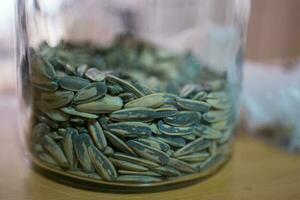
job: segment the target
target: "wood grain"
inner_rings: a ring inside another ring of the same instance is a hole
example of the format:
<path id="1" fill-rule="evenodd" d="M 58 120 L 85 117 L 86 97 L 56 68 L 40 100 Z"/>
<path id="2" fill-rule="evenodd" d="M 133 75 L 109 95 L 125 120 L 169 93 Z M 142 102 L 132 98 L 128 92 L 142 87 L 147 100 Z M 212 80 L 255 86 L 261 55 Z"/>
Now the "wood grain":
<path id="1" fill-rule="evenodd" d="M 150 199 L 185 200 L 221 200 L 300 200 L 300 156 L 287 154 L 281 151 L 265 145 L 247 136 L 239 136 L 236 143 L 235 150 L 235 154 L 230 162 L 224 167 L 222 171 L 206 180 L 197 184 L 179 189 L 161 192 L 141 194 L 117 194 L 96 192 L 78 189 L 52 181 L 31 170 L 21 147 L 18 133 L 16 116 L 17 114 L 16 101 L 10 98 L 0 97 L 0 118 L 1 122 L 0 147 L 0 200 L 7 200 L 88 200 L 92 199 L 115 200 L 135 200 L 139 199 L 144 200 Z"/>

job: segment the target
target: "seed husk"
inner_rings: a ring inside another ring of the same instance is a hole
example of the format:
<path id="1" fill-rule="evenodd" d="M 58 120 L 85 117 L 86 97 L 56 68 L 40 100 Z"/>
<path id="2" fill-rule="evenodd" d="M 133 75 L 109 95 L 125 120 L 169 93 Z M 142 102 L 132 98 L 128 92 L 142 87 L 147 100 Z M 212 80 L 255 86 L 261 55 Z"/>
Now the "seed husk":
<path id="1" fill-rule="evenodd" d="M 58 123 L 42 115 L 40 115 L 37 117 L 40 122 L 43 122 L 49 125 L 51 128 L 56 129 L 58 128 Z"/>
<path id="2" fill-rule="evenodd" d="M 111 147 L 107 146 L 104 151 L 103 154 L 107 156 L 112 156 L 114 153 L 114 151 Z"/>
<path id="3" fill-rule="evenodd" d="M 163 142 L 159 140 L 155 140 L 155 138 L 149 137 L 147 138 L 138 138 L 137 141 L 149 146 L 157 149 L 164 152 L 168 153 L 169 150 L 170 152 L 170 146 L 166 143 Z"/>
<path id="4" fill-rule="evenodd" d="M 113 120 L 118 121 L 138 121 L 143 122 L 152 121 L 155 117 L 156 119 L 156 113 L 153 109 L 149 108 L 140 107 L 136 107 L 134 108 L 128 108 L 116 111 L 112 113 L 111 113 L 109 117 Z"/>
<path id="5" fill-rule="evenodd" d="M 39 89 L 44 91 L 53 92 L 57 90 L 59 86 L 57 82 L 53 81 L 50 81 L 47 80 L 38 82 L 37 81 L 32 83 L 33 86 Z"/>
<path id="6" fill-rule="evenodd" d="M 109 113 L 121 109 L 123 105 L 123 102 L 121 98 L 119 97 L 111 96 L 107 95 L 102 98 L 95 101 L 90 102 L 81 104 L 75 106 L 76 110 L 83 112 L 99 114 L 102 113 Z"/>
<path id="7" fill-rule="evenodd" d="M 73 146 L 74 140 L 74 136 L 78 134 L 78 131 L 76 129 L 72 128 L 68 128 L 66 131 L 66 134 L 63 141 L 63 146 L 66 157 L 70 165 L 69 169 L 74 169 L 76 167 L 76 163 L 77 161 L 74 149 L 74 144 Z"/>
<path id="8" fill-rule="evenodd" d="M 126 170 L 136 171 L 139 172 L 148 171 L 148 168 L 147 168 L 143 166 L 139 165 L 126 161 L 118 160 L 113 158 L 109 158 L 109 159 L 113 164 L 116 168 Z"/>
<path id="9" fill-rule="evenodd" d="M 160 132 L 166 135 L 173 136 L 181 136 L 188 135 L 193 133 L 194 127 L 176 127 L 165 124 L 161 121 L 159 121 L 157 125 L 158 128 Z"/>
<path id="10" fill-rule="evenodd" d="M 100 82 L 96 82 L 98 83 L 93 83 L 85 87 L 78 91 L 78 92 L 73 99 L 74 103 L 85 103 L 96 100 L 104 96 L 107 92 L 107 88 L 105 84 L 106 83 Z"/>
<path id="11" fill-rule="evenodd" d="M 166 143 L 170 145 L 170 146 L 177 147 L 182 147 L 186 145 L 186 140 L 181 137 L 177 136 L 166 136 L 162 135 L 158 137 L 155 137 L 156 139 Z"/>
<path id="12" fill-rule="evenodd" d="M 115 135 L 111 133 L 108 131 L 104 131 L 104 133 L 106 137 L 111 144 L 122 152 L 130 155 L 136 156 L 135 152 L 122 140 Z"/>
<path id="13" fill-rule="evenodd" d="M 183 147 L 174 152 L 174 156 L 177 157 L 193 153 L 194 152 L 203 150 L 209 147 L 210 143 L 210 142 L 203 139 L 203 138 L 199 138 L 189 143 Z"/>
<path id="14" fill-rule="evenodd" d="M 53 140 L 58 141 L 64 138 L 64 137 L 60 135 L 55 131 L 53 131 L 48 134 L 47 135 L 53 139 Z"/>
<path id="15" fill-rule="evenodd" d="M 226 100 L 216 99 L 207 99 L 206 102 L 212 107 L 216 109 L 223 109 L 221 110 L 225 109 L 228 109 L 229 107 L 228 102 Z"/>
<path id="16" fill-rule="evenodd" d="M 89 132 L 93 140 L 95 145 L 100 151 L 104 151 L 107 146 L 107 142 L 104 134 L 102 129 L 100 125 L 97 121 L 90 121 L 88 124 L 88 126 Z"/>
<path id="17" fill-rule="evenodd" d="M 182 112 L 177 112 L 175 115 L 167 117 L 163 119 L 166 123 L 172 126 L 190 126 L 194 124 L 195 123 L 200 120 L 201 114 L 197 112 L 187 111 L 180 111 Z"/>
<path id="18" fill-rule="evenodd" d="M 146 183 L 157 182 L 161 181 L 161 179 L 157 177 L 146 176 L 136 175 L 122 175 L 117 178 L 117 181 L 124 182 L 142 183 Z"/>
<path id="19" fill-rule="evenodd" d="M 141 171 L 143 172 L 137 171 L 122 170 L 118 170 L 118 173 L 122 175 L 134 175 L 147 176 L 151 176 L 160 177 L 161 175 L 157 173 L 149 171 Z"/>
<path id="20" fill-rule="evenodd" d="M 155 109 L 155 110 L 157 114 L 156 113 L 156 118 L 164 118 L 168 117 L 173 116 L 177 113 L 177 108 L 175 106 L 169 105 L 165 105 L 165 106 Z"/>
<path id="21" fill-rule="evenodd" d="M 108 92 L 109 94 L 113 95 L 117 95 L 124 91 L 123 88 L 118 85 L 114 84 L 116 85 L 111 85 L 107 86 Z"/>
<path id="22" fill-rule="evenodd" d="M 205 102 L 201 101 L 188 99 L 180 98 L 176 98 L 176 102 L 178 106 L 186 110 L 194 111 L 199 112 L 208 112 L 211 106 L 211 105 Z"/>
<path id="23" fill-rule="evenodd" d="M 147 95 L 134 100 L 129 102 L 124 105 L 124 108 L 143 107 L 154 108 L 156 108 L 164 104 L 164 93 L 155 93 L 153 94 Z"/>
<path id="24" fill-rule="evenodd" d="M 32 69 L 33 73 L 33 77 L 37 76 L 37 77 L 41 76 L 47 78 L 51 80 L 54 80 L 56 77 L 56 73 L 53 67 L 49 62 L 38 56 L 36 56 L 31 62 Z"/>
<path id="25" fill-rule="evenodd" d="M 56 142 L 50 137 L 46 135 L 43 138 L 43 146 L 45 149 L 59 165 L 60 166 L 65 168 L 69 167 L 69 165 L 68 161 L 65 156 L 62 150 Z"/>
<path id="26" fill-rule="evenodd" d="M 113 123 L 108 125 L 108 129 L 109 131 L 122 137 L 133 137 L 131 138 L 140 137 L 144 137 L 151 134 L 151 129 L 148 124 L 140 122 L 120 122 L 116 123 Z"/>
<path id="27" fill-rule="evenodd" d="M 197 162 L 206 160 L 210 155 L 209 153 L 205 152 L 196 152 L 194 153 L 182 156 L 177 157 L 177 159 L 187 162 Z"/>
<path id="28" fill-rule="evenodd" d="M 145 95 L 133 85 L 130 83 L 113 75 L 109 74 L 106 77 L 106 78 L 109 82 L 114 83 L 119 85 L 126 91 L 130 92 L 134 94 L 138 97 L 141 97 Z"/>
<path id="29" fill-rule="evenodd" d="M 181 175 L 181 173 L 177 170 L 169 166 L 161 166 L 156 168 L 150 169 L 153 171 L 164 176 L 171 177 L 176 177 Z"/>
<path id="30" fill-rule="evenodd" d="M 60 110 L 64 112 L 71 115 L 85 118 L 92 119 L 96 119 L 100 116 L 93 114 L 87 113 L 78 111 L 76 110 L 72 107 L 65 107 Z"/>
<path id="31" fill-rule="evenodd" d="M 133 140 L 131 140 L 127 141 L 127 143 L 137 154 L 146 159 L 148 159 L 154 162 L 156 162 L 162 165 L 163 165 L 167 164 L 169 160 L 169 156 L 165 153 L 152 147 L 150 147 L 144 144 Z"/>
<path id="32" fill-rule="evenodd" d="M 211 124 L 211 128 L 216 129 L 214 130 L 222 131 L 226 130 L 227 126 L 227 124 L 225 120 L 221 121 L 214 123 Z"/>
<path id="33" fill-rule="evenodd" d="M 105 77 L 105 73 L 102 72 L 95 68 L 90 68 L 85 72 L 85 76 L 91 80 L 94 81 L 101 82 L 99 81 L 104 81 Z"/>
<path id="34" fill-rule="evenodd" d="M 71 102 L 74 96 L 74 93 L 71 91 L 59 91 L 59 90 L 52 93 L 43 93 L 42 92 L 41 97 L 36 103 L 40 109 L 41 107 L 42 111 L 44 108 L 47 109 L 54 109 L 62 107 L 66 105 L 70 102 Z"/>
<path id="35" fill-rule="evenodd" d="M 86 65 L 82 65 L 78 67 L 77 66 L 76 73 L 77 75 L 81 77 L 84 75 L 88 68 L 88 66 Z"/>
<path id="36" fill-rule="evenodd" d="M 58 164 L 49 154 L 45 153 L 40 153 L 39 155 L 38 153 L 38 158 L 44 162 L 45 162 L 51 165 L 55 165 L 58 166 Z"/>
<path id="37" fill-rule="evenodd" d="M 61 87 L 66 90 L 74 91 L 78 91 L 87 86 L 90 84 L 90 81 L 86 79 L 81 78 L 76 76 L 65 76 L 59 79 L 59 83 L 60 87 Z"/>
<path id="38" fill-rule="evenodd" d="M 206 139 L 220 139 L 222 137 L 222 133 L 219 131 L 215 130 L 212 128 L 208 126 L 201 124 L 200 124 L 195 127 L 195 131 L 194 132 L 197 136 L 202 137 Z"/>
<path id="39" fill-rule="evenodd" d="M 170 158 L 168 164 L 169 166 L 173 167 L 179 171 L 187 173 L 193 173 L 197 170 L 196 169 L 192 167 L 192 166 L 185 162 L 174 158 Z"/>
<path id="40" fill-rule="evenodd" d="M 94 172 L 95 170 L 90 158 L 88 149 L 91 145 L 92 147 L 92 142 L 88 134 L 86 133 L 82 133 L 74 136 L 74 141 L 73 143 L 75 152 L 77 156 L 78 160 L 82 167 L 84 172 Z"/>
<path id="41" fill-rule="evenodd" d="M 51 119 L 55 121 L 61 122 L 68 121 L 69 117 L 69 115 L 59 110 L 46 110 L 42 111 L 44 113 Z"/>
<path id="42" fill-rule="evenodd" d="M 88 152 L 91 160 L 98 174 L 105 180 L 112 181 L 116 179 L 117 178 L 117 174 L 116 170 L 114 166 L 108 158 L 102 153 L 97 149 L 92 146 L 89 146 L 88 148 Z"/>
<path id="43" fill-rule="evenodd" d="M 211 123 L 213 123 L 221 121 L 227 118 L 227 116 L 225 112 L 223 111 L 210 111 L 208 112 L 203 114 L 203 118 L 206 122 Z"/>
<path id="44" fill-rule="evenodd" d="M 113 156 L 115 159 L 127 161 L 132 163 L 147 167 L 148 168 L 155 168 L 160 166 L 156 163 L 149 160 L 137 157 L 124 154 L 120 153 L 115 153 Z"/>
<path id="45" fill-rule="evenodd" d="M 220 163 L 225 160 L 225 156 L 221 154 L 220 154 L 213 156 L 209 158 L 198 166 L 197 168 L 201 171 L 205 171 L 213 166 L 215 166 L 219 163 Z"/>
<path id="46" fill-rule="evenodd" d="M 205 100 L 206 99 L 208 95 L 206 91 L 204 91 L 204 90 L 199 92 L 191 99 L 196 100 Z"/>

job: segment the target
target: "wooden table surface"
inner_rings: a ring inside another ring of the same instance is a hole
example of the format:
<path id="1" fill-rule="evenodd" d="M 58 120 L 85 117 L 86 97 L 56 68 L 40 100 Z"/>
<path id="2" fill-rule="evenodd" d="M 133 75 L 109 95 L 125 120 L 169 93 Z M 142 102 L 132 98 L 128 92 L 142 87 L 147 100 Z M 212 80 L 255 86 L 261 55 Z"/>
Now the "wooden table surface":
<path id="1" fill-rule="evenodd" d="M 231 161 L 220 172 L 206 180 L 197 184 L 179 189 L 153 193 L 139 194 L 117 194 L 96 192 L 78 189 L 52 181 L 35 172 L 30 169 L 28 162 L 23 154 L 19 138 L 16 115 L 17 115 L 16 100 L 10 97 L 0 96 L 0 156 L 0 200 L 82 200 L 100 199 L 105 200 L 127 199 L 134 200 L 140 199 L 171 200 L 241 200 L 300 200 L 300 155 L 291 155 L 263 144 L 258 141 L 247 136 L 239 136 L 236 142 L 235 149 L 235 153 Z"/>

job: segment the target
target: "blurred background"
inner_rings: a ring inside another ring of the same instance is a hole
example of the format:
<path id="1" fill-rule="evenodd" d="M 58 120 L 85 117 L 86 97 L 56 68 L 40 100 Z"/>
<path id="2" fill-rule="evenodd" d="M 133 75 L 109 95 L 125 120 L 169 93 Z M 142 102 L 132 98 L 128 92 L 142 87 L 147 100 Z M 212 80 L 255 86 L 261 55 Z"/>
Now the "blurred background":
<path id="1" fill-rule="evenodd" d="M 300 56 L 300 11 L 300 0 L 252 0 L 252 6 L 248 34 L 248 40 L 246 52 L 246 58 L 251 64 L 256 63 L 268 63 L 286 65 L 294 64 Z M 15 69 L 13 55 L 14 49 L 14 0 L 9 0 L 7 1 L 3 1 L 0 6 L 0 63 L 0 72 L 1 76 L 0 83 L 0 94 L 15 94 Z M 246 66 L 250 64 L 247 61 Z"/>

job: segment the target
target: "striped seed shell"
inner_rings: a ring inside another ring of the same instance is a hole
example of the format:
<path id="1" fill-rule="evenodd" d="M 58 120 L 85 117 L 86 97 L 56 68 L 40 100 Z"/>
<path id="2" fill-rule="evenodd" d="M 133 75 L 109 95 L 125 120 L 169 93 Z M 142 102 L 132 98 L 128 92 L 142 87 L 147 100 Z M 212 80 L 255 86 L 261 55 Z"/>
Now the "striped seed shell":
<path id="1" fill-rule="evenodd" d="M 156 163 L 149 160 L 137 157 L 124 154 L 120 153 L 115 153 L 113 156 L 115 159 L 127 161 L 132 163 L 147 167 L 148 168 L 155 168 L 160 166 Z"/>
<path id="2" fill-rule="evenodd" d="M 147 137 L 149 138 L 138 138 L 137 141 L 149 146 L 155 148 L 164 152 L 168 153 L 169 150 L 170 152 L 170 146 L 166 143 L 163 142 L 159 140 L 157 140 L 153 137 L 154 138 L 150 137 Z"/>
<path id="3" fill-rule="evenodd" d="M 98 115 L 88 113 L 82 112 L 76 110 L 72 107 L 63 107 L 65 108 L 61 108 L 61 112 L 62 111 L 70 115 L 81 117 L 91 119 L 95 119 L 99 117 Z"/>
<path id="4" fill-rule="evenodd" d="M 115 135 L 111 133 L 108 131 L 104 131 L 104 133 L 109 142 L 116 148 L 120 150 L 121 152 L 131 155 L 135 156 L 136 155 L 134 151 L 122 140 Z"/>
<path id="5" fill-rule="evenodd" d="M 177 147 L 182 147 L 186 145 L 186 140 L 183 138 L 179 136 L 168 136 L 162 135 L 158 137 L 155 137 L 156 139 L 166 143 L 170 145 L 170 146 Z"/>
<path id="6" fill-rule="evenodd" d="M 105 73 L 102 72 L 95 68 L 90 68 L 85 72 L 85 76 L 91 80 L 94 81 L 99 81 L 99 82 L 104 80 L 105 78 Z"/>
<path id="7" fill-rule="evenodd" d="M 201 114 L 197 112 L 189 111 L 179 111 L 181 112 L 177 112 L 175 115 L 167 117 L 162 120 L 168 124 L 174 126 L 190 126 L 194 124 L 195 123 L 200 120 Z"/>
<path id="8" fill-rule="evenodd" d="M 75 96 L 73 100 L 76 103 L 85 103 L 96 100 L 104 96 L 107 92 L 107 88 L 104 82 L 97 82 L 88 85 L 80 90 L 78 92 Z"/>
<path id="9" fill-rule="evenodd" d="M 43 146 L 45 149 L 59 165 L 59 166 L 67 168 L 69 165 L 68 161 L 64 154 L 62 150 L 56 142 L 50 137 L 46 135 L 43 138 Z"/>
<path id="10" fill-rule="evenodd" d="M 105 180 L 111 181 L 116 180 L 117 176 L 117 174 L 116 170 L 114 166 L 108 158 L 102 153 L 97 149 L 91 146 L 89 146 L 88 149 L 89 155 L 92 162 L 98 174 Z"/>
<path id="11" fill-rule="evenodd" d="M 113 158 L 109 158 L 109 159 L 113 164 L 116 168 L 126 170 L 136 171 L 139 172 L 148 171 L 148 168 L 144 167 L 140 165 L 136 164 L 126 161 L 118 160 Z"/>
<path id="12" fill-rule="evenodd" d="M 77 161 L 74 149 L 74 145 L 73 144 L 74 140 L 74 136 L 78 134 L 78 131 L 76 129 L 72 128 L 67 128 L 65 137 L 64 138 L 63 143 L 63 147 L 66 157 L 70 164 L 70 169 L 74 169 L 76 167 L 76 163 Z"/>
<path id="13" fill-rule="evenodd" d="M 201 101 L 188 99 L 180 98 L 176 98 L 176 102 L 179 107 L 183 109 L 192 111 L 201 112 L 208 112 L 211 106 L 211 105 L 205 102 Z"/>
<path id="14" fill-rule="evenodd" d="M 168 164 L 169 166 L 173 167 L 179 171 L 187 173 L 193 173 L 197 170 L 196 169 L 187 163 L 183 161 L 173 158 L 170 158 Z"/>
<path id="15" fill-rule="evenodd" d="M 156 111 L 150 108 L 138 107 L 134 107 L 136 108 L 128 108 L 116 111 L 112 113 L 111 113 L 109 117 L 113 120 L 118 121 L 137 121 L 146 122 L 151 121 L 156 118 Z"/>
<path id="16" fill-rule="evenodd" d="M 137 154 L 146 159 L 148 159 L 154 162 L 156 162 L 162 165 L 163 165 L 167 164 L 169 160 L 169 156 L 165 153 L 152 147 L 150 147 L 144 144 L 133 140 L 131 140 L 127 141 L 127 143 Z"/>
<path id="17" fill-rule="evenodd" d="M 156 93 L 148 95 L 147 95 L 131 101 L 125 104 L 124 107 L 125 108 L 141 107 L 156 108 L 164 104 L 164 93 Z"/>
<path id="18" fill-rule="evenodd" d="M 88 127 L 90 135 L 93 140 L 95 145 L 99 150 L 104 151 L 104 150 L 107 146 L 107 142 L 104 134 L 102 129 L 100 125 L 97 121 L 91 121 L 88 123 Z"/>
<path id="19" fill-rule="evenodd" d="M 193 153 L 194 152 L 203 150 L 209 147 L 210 143 L 209 141 L 205 140 L 202 139 L 204 138 L 199 138 L 189 143 L 183 147 L 174 152 L 174 156 L 177 157 Z"/>
<path id="20" fill-rule="evenodd" d="M 144 137 L 151 134 L 151 129 L 148 124 L 140 122 L 121 122 L 117 123 L 112 123 L 108 125 L 108 130 L 113 133 L 123 137 L 130 137 L 134 138 L 137 137 Z"/>
<path id="21" fill-rule="evenodd" d="M 228 104 L 227 100 L 217 99 L 207 99 L 206 102 L 212 107 L 216 109 L 220 109 L 224 110 L 222 109 L 227 109 L 229 108 L 229 104 Z"/>
<path id="22" fill-rule="evenodd" d="M 90 102 L 77 105 L 75 106 L 76 110 L 83 112 L 99 114 L 100 113 L 109 113 L 121 109 L 123 105 L 123 102 L 121 98 L 120 97 L 105 95 L 104 97 L 95 101 Z"/>
<path id="23" fill-rule="evenodd" d="M 50 118 L 55 121 L 62 122 L 67 121 L 69 119 L 69 115 L 59 110 L 44 110 L 46 111 L 41 111 L 43 112 Z"/>
<path id="24" fill-rule="evenodd" d="M 217 122 L 222 121 L 227 118 L 227 114 L 223 111 L 210 111 L 208 112 L 203 114 L 203 118 L 206 122 L 210 123 L 214 123 Z"/>
<path id="25" fill-rule="evenodd" d="M 94 167 L 90 158 L 88 148 L 92 146 L 93 145 L 89 135 L 86 133 L 82 133 L 74 136 L 74 141 L 73 143 L 76 155 L 77 155 L 78 160 L 82 167 L 84 172 L 94 172 Z"/>
<path id="26" fill-rule="evenodd" d="M 80 77 L 74 76 L 65 76 L 59 79 L 59 85 L 64 89 L 72 91 L 78 91 L 87 86 L 90 84 L 90 81 L 86 79 Z"/>
<path id="27" fill-rule="evenodd" d="M 222 137 L 222 133 L 219 131 L 215 130 L 212 128 L 208 126 L 202 124 L 198 124 L 195 128 L 195 131 L 194 132 L 197 136 L 202 137 L 206 139 L 220 139 Z"/>
<path id="28" fill-rule="evenodd" d="M 161 166 L 156 168 L 150 169 L 153 171 L 164 176 L 171 177 L 176 177 L 181 175 L 181 173 L 177 170 L 171 167 L 167 166 Z"/>
<path id="29" fill-rule="evenodd" d="M 140 183 L 146 183 L 157 182 L 161 181 L 161 179 L 157 177 L 148 176 L 134 175 L 122 175 L 117 178 L 117 181 L 121 182 L 125 182 Z"/>
<path id="30" fill-rule="evenodd" d="M 210 156 L 210 154 L 206 152 L 196 152 L 194 153 L 182 156 L 177 157 L 177 159 L 187 162 L 197 162 L 205 160 Z"/>
<path id="31" fill-rule="evenodd" d="M 158 128 L 160 132 L 166 135 L 175 136 L 181 136 L 188 135 L 193 133 L 194 127 L 178 127 L 172 126 L 165 124 L 161 121 L 159 121 L 157 125 Z"/>
<path id="32" fill-rule="evenodd" d="M 44 109 L 42 108 L 49 109 L 53 109 L 62 107 L 71 102 L 74 96 L 74 93 L 71 91 L 61 91 L 59 90 L 54 92 L 48 93 L 43 93 L 42 92 L 41 97 L 36 103 L 37 104 L 39 108 Z"/>

